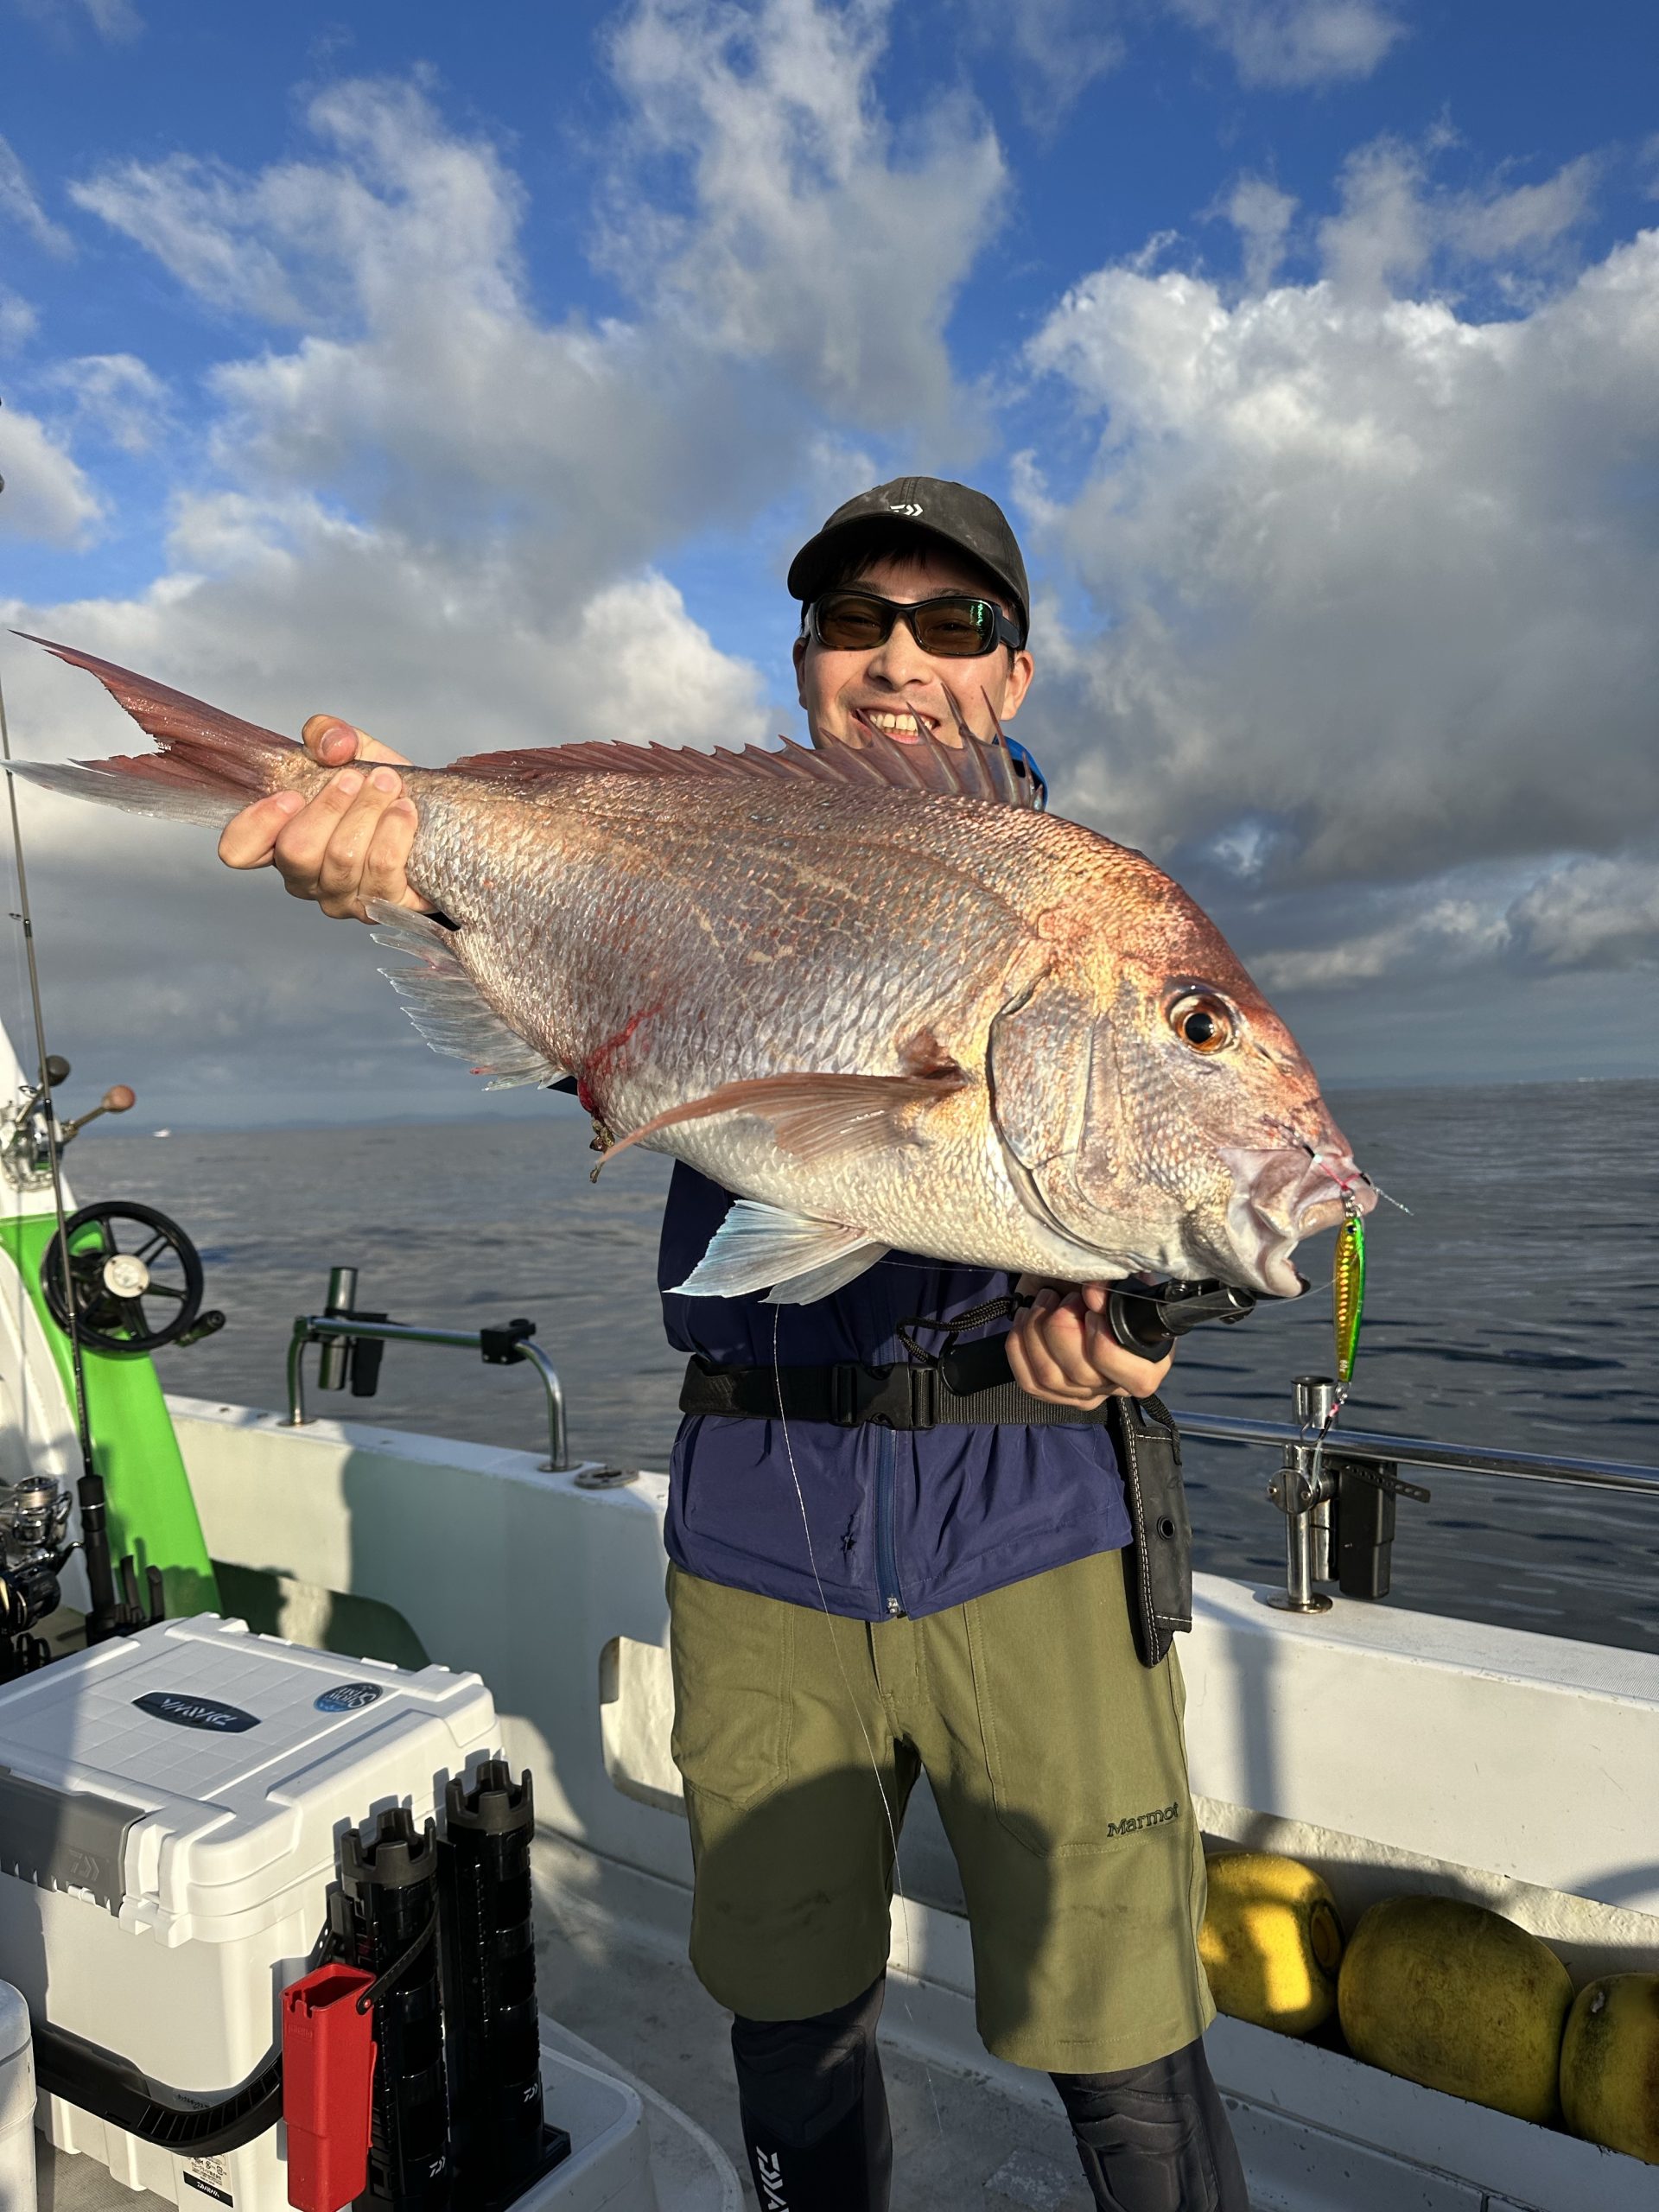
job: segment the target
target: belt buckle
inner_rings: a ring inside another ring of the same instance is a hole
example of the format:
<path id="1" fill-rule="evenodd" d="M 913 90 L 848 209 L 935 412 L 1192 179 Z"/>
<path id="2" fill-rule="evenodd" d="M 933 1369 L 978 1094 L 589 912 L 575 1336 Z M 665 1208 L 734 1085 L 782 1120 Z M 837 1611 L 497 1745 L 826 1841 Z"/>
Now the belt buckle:
<path id="1" fill-rule="evenodd" d="M 931 1428 L 937 1420 L 937 1378 L 933 1368 L 901 1363 L 884 1370 L 851 1362 L 836 1363 L 831 1369 L 830 1417 L 836 1425 L 847 1427 L 868 1424 L 893 1427 Z"/>
<path id="2" fill-rule="evenodd" d="M 939 1372 L 936 1363 L 912 1366 L 908 1369 L 911 1421 L 912 1428 L 929 1431 L 937 1425 Z"/>
<path id="3" fill-rule="evenodd" d="M 834 1424 L 844 1427 L 858 1427 L 862 1422 L 868 1408 L 880 1396 L 887 1377 L 855 1362 L 836 1363 L 830 1369 L 831 1381 L 830 1414 Z"/>

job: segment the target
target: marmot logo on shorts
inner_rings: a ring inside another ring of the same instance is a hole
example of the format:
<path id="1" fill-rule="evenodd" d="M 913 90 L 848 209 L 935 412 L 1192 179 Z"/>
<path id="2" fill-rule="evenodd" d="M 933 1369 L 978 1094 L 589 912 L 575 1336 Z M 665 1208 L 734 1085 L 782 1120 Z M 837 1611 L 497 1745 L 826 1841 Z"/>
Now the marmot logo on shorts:
<path id="1" fill-rule="evenodd" d="M 1112 1837 L 1168 1823 L 1178 1818 L 1178 1802 L 1173 1800 L 1166 1807 L 1126 1818 L 1106 1825 L 1102 1832 L 1106 1837 Z"/>
<path id="2" fill-rule="evenodd" d="M 779 2158 L 777 2153 L 767 2153 L 757 2146 L 755 2152 L 757 2169 L 763 2192 L 764 2212 L 789 2212 L 787 2199 L 784 2195 Z"/>

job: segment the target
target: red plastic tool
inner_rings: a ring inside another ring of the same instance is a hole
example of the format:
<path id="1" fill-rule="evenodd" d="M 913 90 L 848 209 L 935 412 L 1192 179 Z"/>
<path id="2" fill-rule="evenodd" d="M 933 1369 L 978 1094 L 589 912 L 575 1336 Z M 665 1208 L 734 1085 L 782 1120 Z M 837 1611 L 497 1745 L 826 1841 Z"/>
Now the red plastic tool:
<path id="1" fill-rule="evenodd" d="M 365 1970 L 335 1963 L 324 1966 L 285 1987 L 282 1993 L 284 2120 L 287 2127 L 288 2202 L 302 2212 L 342 2212 L 367 2186 L 371 2123 L 371 2099 L 375 2055 L 372 2012 L 358 2010 L 356 2000 L 374 1979 Z"/>

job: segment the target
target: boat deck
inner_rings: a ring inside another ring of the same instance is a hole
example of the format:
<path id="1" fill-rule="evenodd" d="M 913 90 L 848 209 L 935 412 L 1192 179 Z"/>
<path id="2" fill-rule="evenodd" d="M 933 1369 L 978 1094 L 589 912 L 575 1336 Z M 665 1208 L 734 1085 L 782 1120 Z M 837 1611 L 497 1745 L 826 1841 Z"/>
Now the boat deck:
<path id="1" fill-rule="evenodd" d="M 675 1936 L 607 1917 L 550 1888 L 538 1879 L 539 1990 L 542 2010 L 702 2124 L 743 2173 L 746 2203 L 753 2203 L 737 2125 L 726 2013 L 702 1991 Z M 963 2212 L 982 2206 L 985 2212 L 1091 2212 L 1058 2104 L 1027 2103 L 986 2079 L 906 2050 L 902 1994 L 896 1987 L 889 2001 L 898 2033 L 884 2039 L 884 2058 L 895 2138 L 894 2212 Z M 162 2198 L 125 2189 L 91 2159 L 57 2156 L 41 2140 L 40 2212 L 169 2212 Z"/>
<path id="2" fill-rule="evenodd" d="M 696 2118 L 715 2138 L 743 2174 L 746 2202 L 753 2202 L 739 2130 L 728 2038 L 729 2016 L 696 1983 L 678 1937 L 601 1914 L 541 1886 L 539 1991 L 543 2008 Z M 1039 2212 L 1091 2212 L 1091 2203 L 1058 2101 L 1027 2103 L 986 2078 L 916 2054 L 905 2018 L 902 1988 L 891 1990 L 882 2054 L 894 2133 L 894 2212 L 1006 2212 L 1013 2205 Z"/>

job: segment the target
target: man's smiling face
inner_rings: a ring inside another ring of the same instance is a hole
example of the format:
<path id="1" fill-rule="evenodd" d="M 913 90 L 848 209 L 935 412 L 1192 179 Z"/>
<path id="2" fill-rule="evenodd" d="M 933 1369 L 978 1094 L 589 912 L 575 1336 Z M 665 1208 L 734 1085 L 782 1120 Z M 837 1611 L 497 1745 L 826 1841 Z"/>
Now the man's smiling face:
<path id="1" fill-rule="evenodd" d="M 988 654 L 952 659 L 925 654 L 906 622 L 896 619 L 886 641 L 870 650 L 830 651 L 809 636 L 797 640 L 794 652 L 799 695 L 814 743 L 864 744 L 872 728 L 900 742 L 915 742 L 917 719 L 930 733 L 952 746 L 960 742 L 952 707 L 975 732 L 989 735 L 992 712 L 1004 723 L 1016 714 L 1033 673 L 1031 655 L 999 645 Z M 1002 595 L 987 592 L 982 574 L 944 549 L 929 547 L 911 556 L 882 558 L 856 578 L 858 587 L 904 604 L 954 593 L 995 598 L 1011 616 L 1014 608 Z"/>

